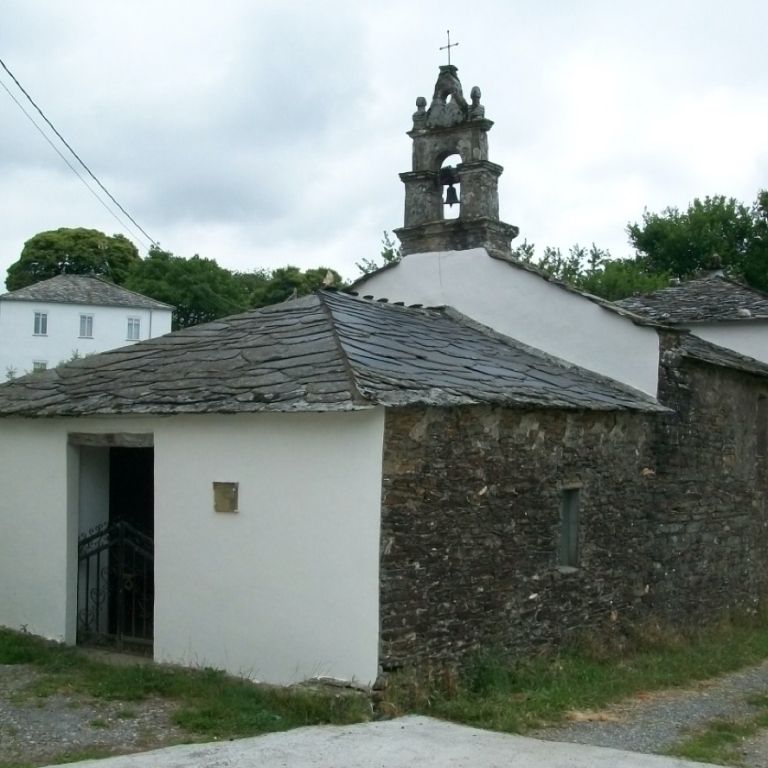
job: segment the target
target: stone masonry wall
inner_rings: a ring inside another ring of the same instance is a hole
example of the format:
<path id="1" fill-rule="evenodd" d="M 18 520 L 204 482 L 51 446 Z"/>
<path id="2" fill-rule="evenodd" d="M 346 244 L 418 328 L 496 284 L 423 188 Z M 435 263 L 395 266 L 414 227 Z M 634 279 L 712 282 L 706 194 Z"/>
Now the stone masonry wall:
<path id="1" fill-rule="evenodd" d="M 627 623 L 656 618 L 668 624 L 687 625 L 720 618 L 726 610 L 754 611 L 768 595 L 768 458 L 757 455 L 757 398 L 768 393 L 764 379 L 681 357 L 674 333 L 662 338 L 659 399 L 673 410 L 669 415 L 523 410 L 488 407 L 390 409 L 386 418 L 383 482 L 381 558 L 381 665 L 385 671 L 406 665 L 457 660 L 475 648 L 498 648 L 521 654 L 561 643 L 582 630 L 610 631 Z M 557 567 L 562 488 L 580 486 L 579 568 Z"/>
<path id="2" fill-rule="evenodd" d="M 643 615 L 650 553 L 648 516 L 654 487 L 654 472 L 649 451 L 655 417 L 639 414 L 577 413 L 471 407 L 450 409 L 418 408 L 387 411 L 385 438 L 381 557 L 381 664 L 385 670 L 412 663 L 457 659 L 476 647 L 495 647 L 521 653 L 560 641 L 579 630 L 617 624 Z M 558 568 L 561 489 L 580 484 L 580 566 L 577 570 Z"/>
<path id="3" fill-rule="evenodd" d="M 758 398 L 768 396 L 768 386 L 762 378 L 680 357 L 676 334 L 664 334 L 662 340 L 658 399 L 673 410 L 673 414 L 664 420 L 653 448 L 656 457 L 658 493 L 655 514 L 653 558 L 650 580 L 653 612 L 671 622 L 704 622 L 730 608 L 741 612 L 754 610 L 768 594 L 768 521 L 765 498 L 768 492 L 768 457 L 758 455 Z"/>

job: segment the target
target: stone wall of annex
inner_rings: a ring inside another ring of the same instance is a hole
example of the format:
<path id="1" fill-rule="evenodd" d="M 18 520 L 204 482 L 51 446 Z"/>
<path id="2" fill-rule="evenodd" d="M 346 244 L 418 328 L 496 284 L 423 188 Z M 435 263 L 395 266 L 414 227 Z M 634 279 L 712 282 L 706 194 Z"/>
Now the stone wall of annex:
<path id="1" fill-rule="evenodd" d="M 614 625 L 643 615 L 649 558 L 649 503 L 655 487 L 651 452 L 654 417 L 643 414 L 519 410 L 489 407 L 450 408 L 417 408 L 388 411 L 385 430 L 381 555 L 381 663 L 384 671 L 408 664 L 457 659 L 474 648 L 493 647 L 522 653 L 561 641 L 579 630 Z M 577 570 L 557 567 L 562 488 L 580 487 L 580 566 Z"/>
<path id="2" fill-rule="evenodd" d="M 768 382 L 762 377 L 682 357 L 677 333 L 662 334 L 659 379 L 659 399 L 673 411 L 658 431 L 653 449 L 656 458 L 658 498 L 652 531 L 654 542 L 650 579 L 653 612 L 669 622 L 705 622 L 728 609 L 744 612 L 755 610 L 768 595 L 768 512 L 765 505 L 768 492 L 768 457 L 764 448 L 758 448 L 758 434 L 768 437 L 768 408 L 758 413 L 758 400 L 768 397 Z"/>
<path id="3" fill-rule="evenodd" d="M 768 594 L 768 523 L 766 512 L 768 457 L 758 455 L 757 398 L 768 395 L 768 387 L 762 378 L 681 357 L 675 333 L 662 339 L 659 399 L 673 410 L 668 414 L 575 412 L 484 407 L 391 409 L 387 412 L 384 447 L 381 556 L 381 665 L 385 671 L 405 665 L 456 660 L 477 648 L 498 648 L 522 654 L 564 642 L 583 631 L 610 631 L 653 618 L 668 624 L 681 625 L 719 619 L 726 610 L 753 611 Z M 558 567 L 562 489 L 579 487 L 579 568 Z"/>

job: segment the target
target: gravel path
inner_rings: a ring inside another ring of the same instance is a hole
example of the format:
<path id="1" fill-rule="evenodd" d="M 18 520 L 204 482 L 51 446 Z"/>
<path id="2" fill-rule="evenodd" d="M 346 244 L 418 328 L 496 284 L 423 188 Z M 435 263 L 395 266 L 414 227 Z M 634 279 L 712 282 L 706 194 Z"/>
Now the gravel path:
<path id="1" fill-rule="evenodd" d="M 703 727 L 710 720 L 724 718 L 747 718 L 755 715 L 759 710 L 749 705 L 746 700 L 750 695 L 768 693 L 768 661 L 756 666 L 699 684 L 691 688 L 649 693 L 618 702 L 598 712 L 573 713 L 570 722 L 560 726 L 538 730 L 528 735 L 548 740 L 563 741 L 649 753 L 660 753 L 685 737 L 690 730 Z M 766 768 L 768 764 L 768 734 L 763 732 L 743 744 L 744 764 L 750 768 Z"/>
<path id="2" fill-rule="evenodd" d="M 87 749 L 99 748 L 112 753 L 120 753 L 154 748 L 183 741 L 184 733 L 170 722 L 173 704 L 158 699 L 130 703 L 95 700 L 73 693 L 59 694 L 43 698 L 25 693 L 25 689 L 40 678 L 40 674 L 29 665 L 0 665 L 0 766 L 17 762 L 44 764 L 67 752 L 81 752 Z"/>

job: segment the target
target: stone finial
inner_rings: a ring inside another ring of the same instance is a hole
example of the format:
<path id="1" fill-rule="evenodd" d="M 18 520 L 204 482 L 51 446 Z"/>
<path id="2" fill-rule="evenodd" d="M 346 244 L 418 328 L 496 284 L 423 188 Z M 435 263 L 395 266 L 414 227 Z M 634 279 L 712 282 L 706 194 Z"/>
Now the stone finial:
<path id="1" fill-rule="evenodd" d="M 457 74 L 457 68 L 452 65 L 442 65 L 435 86 L 432 102 L 427 113 L 427 126 L 432 127 L 447 127 L 458 124 L 466 120 L 468 107 L 462 91 L 462 86 Z"/>
<path id="2" fill-rule="evenodd" d="M 484 107 L 480 102 L 482 94 L 480 88 L 474 85 L 470 92 L 471 104 L 469 108 L 469 115 L 470 119 L 482 119 L 485 115 L 485 111 Z"/>
<path id="3" fill-rule="evenodd" d="M 414 129 L 426 127 L 426 117 L 427 119 L 426 106 L 427 102 L 424 96 L 419 96 L 416 100 L 417 111 L 413 115 L 413 125 Z"/>

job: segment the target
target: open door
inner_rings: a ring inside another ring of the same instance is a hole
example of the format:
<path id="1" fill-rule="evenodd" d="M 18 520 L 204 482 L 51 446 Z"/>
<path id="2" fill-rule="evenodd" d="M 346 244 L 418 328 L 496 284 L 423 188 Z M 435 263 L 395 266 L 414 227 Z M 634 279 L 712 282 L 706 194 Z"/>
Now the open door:
<path id="1" fill-rule="evenodd" d="M 119 650 L 145 651 L 151 653 L 153 637 L 154 579 L 154 455 L 151 447 L 80 446 L 78 574 L 78 643 L 108 645 Z"/>

